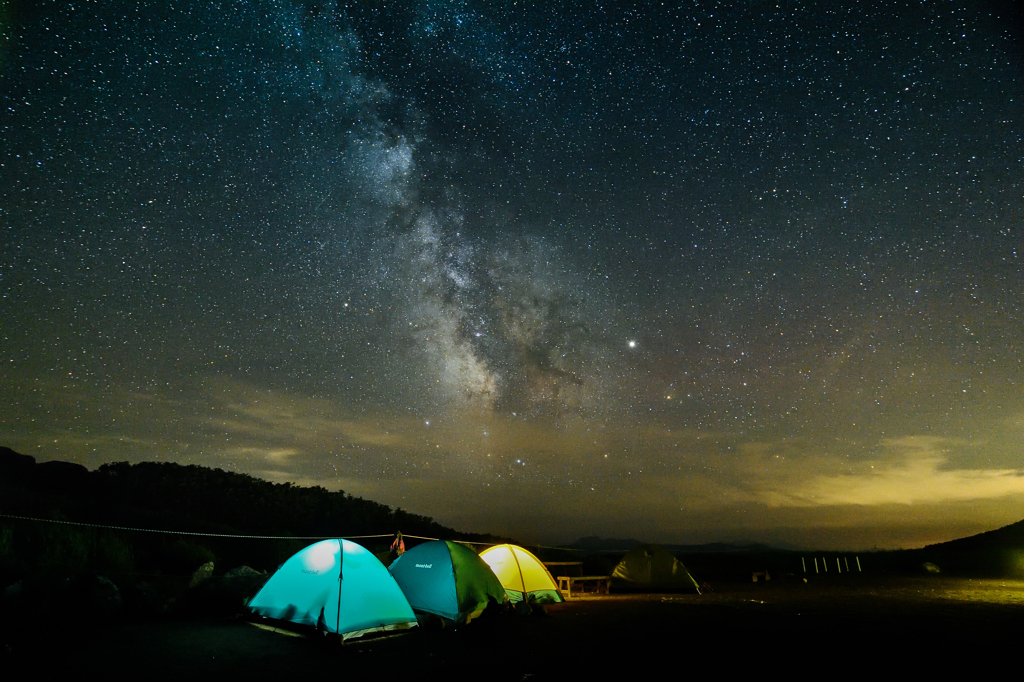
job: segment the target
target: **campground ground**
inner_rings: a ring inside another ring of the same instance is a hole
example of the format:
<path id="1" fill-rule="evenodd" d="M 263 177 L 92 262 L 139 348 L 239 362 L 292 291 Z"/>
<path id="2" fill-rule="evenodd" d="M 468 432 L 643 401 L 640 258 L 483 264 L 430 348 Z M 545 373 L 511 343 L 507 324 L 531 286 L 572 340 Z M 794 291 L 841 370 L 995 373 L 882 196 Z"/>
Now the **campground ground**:
<path id="1" fill-rule="evenodd" d="M 943 577 L 871 577 L 854 575 L 845 580 L 722 584 L 706 595 L 660 594 L 588 596 L 548 607 L 546 615 L 485 617 L 457 630 L 425 630 L 350 642 L 342 646 L 239 618 L 168 617 L 136 621 L 122 619 L 96 627 L 81 619 L 72 627 L 57 622 L 39 632 L 21 633 L 3 652 L 3 669 L 32 671 L 35 679 L 63 679 L 69 674 L 98 673 L 109 679 L 279 679 L 322 675 L 427 676 L 436 670 L 465 679 L 609 679 L 617 670 L 656 671 L 664 667 L 686 676 L 707 668 L 762 676 L 773 670 L 791 679 L 844 678 L 852 671 L 941 671 L 953 663 L 967 663 L 980 672 L 1017 652 L 1024 627 L 1024 582 Z"/>

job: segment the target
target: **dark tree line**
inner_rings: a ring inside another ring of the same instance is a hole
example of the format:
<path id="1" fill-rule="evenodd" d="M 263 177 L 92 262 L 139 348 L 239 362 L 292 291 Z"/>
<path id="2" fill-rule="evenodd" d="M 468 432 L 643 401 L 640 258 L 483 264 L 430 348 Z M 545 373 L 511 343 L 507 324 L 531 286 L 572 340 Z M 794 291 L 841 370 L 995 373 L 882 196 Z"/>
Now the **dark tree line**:
<path id="1" fill-rule="evenodd" d="M 194 533 L 272 536 L 314 536 L 335 537 L 402 533 L 430 537 L 488 542 L 498 538 L 457 532 L 426 517 L 338 491 L 269 482 L 251 476 L 198 466 L 151 462 L 105 464 L 95 471 L 67 462 L 38 463 L 31 457 L 0 447 L 0 513 L 100 525 Z M 37 570 L 59 570 L 63 572 L 101 571 L 117 573 L 185 574 L 206 561 L 214 561 L 221 571 L 243 564 L 268 571 L 313 540 L 239 539 L 88 528 L 0 518 L 0 572 L 7 581 Z M 359 541 L 373 551 L 386 550 L 390 537 Z"/>

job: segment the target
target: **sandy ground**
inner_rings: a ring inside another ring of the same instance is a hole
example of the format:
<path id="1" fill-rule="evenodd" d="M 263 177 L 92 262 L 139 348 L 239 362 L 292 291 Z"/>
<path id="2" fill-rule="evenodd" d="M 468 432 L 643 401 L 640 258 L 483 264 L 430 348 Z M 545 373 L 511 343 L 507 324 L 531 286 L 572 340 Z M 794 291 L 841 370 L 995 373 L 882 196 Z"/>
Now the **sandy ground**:
<path id="1" fill-rule="evenodd" d="M 694 674 L 784 676 L 790 679 L 845 679 L 884 672 L 943 673 L 964 663 L 980 674 L 1016 657 L 1024 631 L 1024 582 L 927 577 L 916 578 L 725 585 L 706 595 L 617 595 L 581 598 L 549 607 L 546 615 L 485 617 L 457 630 L 424 630 L 339 644 L 240 619 L 162 619 L 65 630 L 60 625 L 8 647 L 2 661 L 4 671 L 31 671 L 31 679 L 63 679 L 88 673 L 110 679 L 276 679 L 328 675 L 416 676 L 416 680 L 431 679 L 439 670 L 458 678 L 495 680 L 606 679 L 664 670 L 674 677 Z"/>

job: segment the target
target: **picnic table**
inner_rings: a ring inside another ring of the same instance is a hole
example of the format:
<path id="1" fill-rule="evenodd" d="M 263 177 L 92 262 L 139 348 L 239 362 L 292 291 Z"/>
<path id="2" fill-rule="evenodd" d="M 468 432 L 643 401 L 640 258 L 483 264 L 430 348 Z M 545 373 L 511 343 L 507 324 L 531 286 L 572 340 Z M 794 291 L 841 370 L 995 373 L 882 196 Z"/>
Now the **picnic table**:
<path id="1" fill-rule="evenodd" d="M 571 598 L 573 594 L 574 590 L 579 594 L 588 592 L 600 594 L 609 594 L 609 576 L 605 575 L 601 576 L 557 576 L 559 590 L 567 598 Z"/>

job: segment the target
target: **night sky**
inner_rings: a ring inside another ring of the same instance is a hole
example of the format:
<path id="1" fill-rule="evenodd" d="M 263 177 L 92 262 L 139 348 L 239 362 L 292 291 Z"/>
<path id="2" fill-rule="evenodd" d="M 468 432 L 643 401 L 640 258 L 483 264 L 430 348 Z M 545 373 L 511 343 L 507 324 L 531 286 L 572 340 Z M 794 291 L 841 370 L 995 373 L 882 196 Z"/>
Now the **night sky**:
<path id="1" fill-rule="evenodd" d="M 919 546 L 1024 519 L 1024 45 L 1011 2 L 458 2 L 6 0 L 0 12 L 0 443 L 45 462 L 176 461 L 348 492 L 435 518 L 448 525 L 554 544 L 593 534 L 664 542 L 751 541 L 840 548 Z"/>

